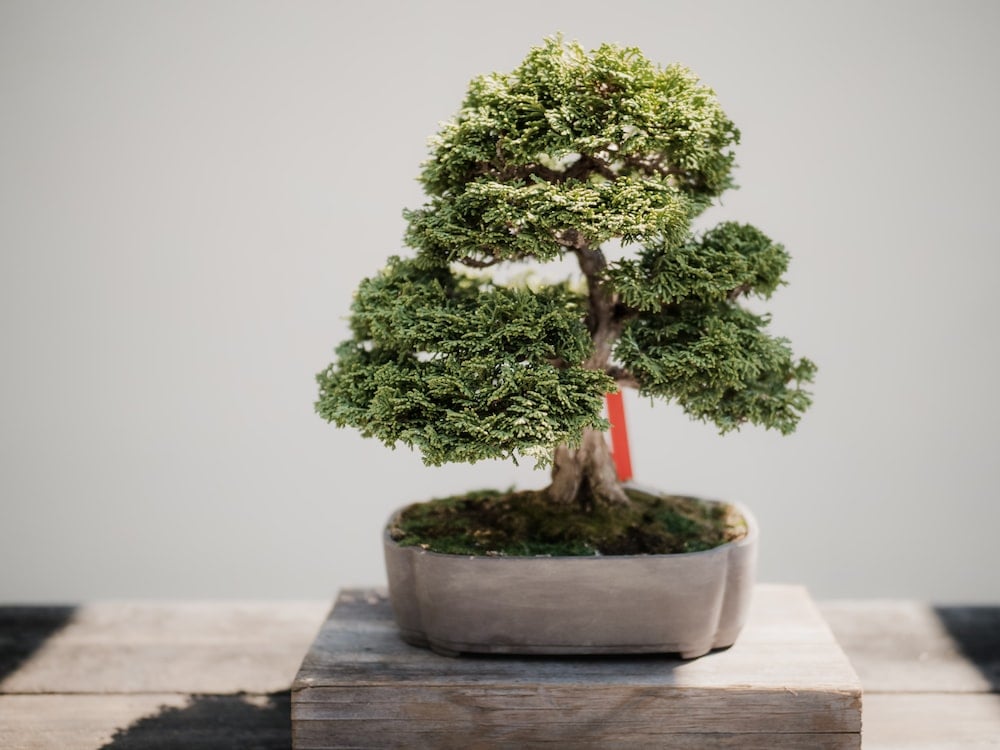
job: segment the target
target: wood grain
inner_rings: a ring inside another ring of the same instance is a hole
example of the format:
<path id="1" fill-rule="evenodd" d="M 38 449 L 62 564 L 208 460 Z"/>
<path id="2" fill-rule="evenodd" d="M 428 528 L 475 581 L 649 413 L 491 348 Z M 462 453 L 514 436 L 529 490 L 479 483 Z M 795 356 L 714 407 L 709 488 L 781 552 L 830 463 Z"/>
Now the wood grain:
<path id="1" fill-rule="evenodd" d="M 157 714 L 163 708 L 183 707 L 188 701 L 187 695 L 0 695 L 0 746 L 6 750 L 94 750 L 110 742 L 117 731 L 147 717 Z"/>
<path id="2" fill-rule="evenodd" d="M 0 607 L 0 748 L 7 750 L 73 750 L 169 748 L 290 750 L 291 745 L 289 684 L 291 677 L 329 609 L 329 602 L 171 603 L 120 602 L 76 607 Z M 1000 699 L 993 676 L 1000 666 L 1000 608 L 932 607 L 922 603 L 894 600 L 824 601 L 819 606 L 865 685 L 863 726 L 864 750 L 966 750 L 1000 747 Z M 801 748 L 840 747 L 844 738 L 831 733 L 776 733 L 763 719 L 756 721 L 757 733 L 684 732 L 690 717 L 682 717 L 670 733 L 648 741 L 647 747 L 738 748 L 750 750 L 788 745 Z M 780 601 L 770 600 L 771 618 L 760 620 L 740 641 L 771 648 L 772 675 L 793 652 L 777 646 L 783 640 L 799 649 L 823 644 L 830 632 L 824 627 L 788 625 L 798 605 L 783 614 Z M 531 685 L 507 673 L 511 691 L 488 699 L 513 723 L 530 719 L 515 691 Z M 483 741 L 458 737 L 449 727 L 425 737 L 426 746 L 476 748 Z M 401 668 L 416 672 L 432 654 L 410 648 L 394 637 L 382 645 L 410 655 Z M 677 669 L 666 673 L 651 660 L 643 679 L 650 690 L 666 680 L 692 679 Z M 582 750 L 621 746 L 622 737 L 605 728 L 596 740 L 575 743 Z M 588 666 L 589 676 L 611 681 L 620 665 L 601 659 Z M 550 690 L 559 684 L 540 660 L 532 663 L 539 676 L 538 689 Z M 358 670 L 379 660 L 371 645 L 359 647 L 353 659 Z M 385 731 L 386 747 L 404 746 L 403 739 Z M 302 748 L 312 744 L 308 732 L 322 731 L 318 723 L 303 731 Z M 664 702 L 640 696 L 658 711 L 670 711 Z M 344 705 L 344 723 L 360 709 Z M 390 718 L 399 714 L 399 706 L 381 706 Z M 81 655 L 88 647 L 100 650 L 101 658 Z M 566 701 L 582 701 L 572 686 L 564 686 L 572 695 Z M 475 711 L 474 704 L 450 709 L 458 713 Z M 801 722 L 793 702 L 790 722 Z M 363 614 L 366 598 L 353 602 Z M 355 628 L 372 627 L 359 617 Z M 10 692 L 15 685 L 33 692 Z M 300 704 L 305 716 L 314 707 Z M 516 724 L 510 731 L 527 733 Z"/>
<path id="3" fill-rule="evenodd" d="M 285 693 L 276 695 L 196 696 L 169 694 L 107 695 L 0 695 L 0 748 L 7 750 L 157 750 L 172 748 L 192 750 L 289 750 L 290 743 L 289 695 Z"/>
<path id="4" fill-rule="evenodd" d="M 865 697 L 864 750 L 967 750 L 989 748 L 1000 748 L 1000 694 L 943 694 L 939 693 L 915 694 L 876 694 Z"/>
<path id="5" fill-rule="evenodd" d="M 106 602 L 83 605 L 74 611 L 68 623 L 55 631 L 30 654 L 22 656 L 20 667 L 0 681 L 0 693 L 158 693 L 229 694 L 243 692 L 268 693 L 287 689 L 309 644 L 330 608 L 322 602 L 222 603 L 196 602 Z"/>
<path id="6" fill-rule="evenodd" d="M 760 586 L 745 633 L 734 647 L 689 662 L 663 656 L 581 658 L 470 657 L 450 658 L 404 644 L 398 637 L 384 593 L 358 590 L 344 592 L 320 632 L 293 686 L 293 737 L 296 748 L 385 747 L 670 747 L 719 746 L 802 747 L 803 737 L 817 737 L 814 747 L 859 747 L 862 691 L 853 670 L 803 588 L 792 586 Z"/>
<path id="7" fill-rule="evenodd" d="M 841 601 L 822 604 L 822 612 L 843 647 L 850 655 L 867 693 L 894 692 L 980 693 L 1000 690 L 1000 607 L 933 607 L 924 603 L 909 601 Z"/>

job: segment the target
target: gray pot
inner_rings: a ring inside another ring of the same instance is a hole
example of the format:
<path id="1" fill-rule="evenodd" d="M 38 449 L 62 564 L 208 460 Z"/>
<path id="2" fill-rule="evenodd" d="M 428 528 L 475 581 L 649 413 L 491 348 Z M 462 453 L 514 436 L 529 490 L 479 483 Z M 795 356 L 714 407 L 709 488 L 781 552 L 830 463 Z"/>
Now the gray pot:
<path id="1" fill-rule="evenodd" d="M 714 649 L 732 645 L 745 622 L 754 581 L 758 533 L 756 521 L 744 506 L 733 503 L 748 525 L 746 537 L 709 550 L 684 554 L 575 557 L 493 557 L 444 554 L 398 545 L 385 530 L 384 543 L 390 599 L 403 640 L 450 656 L 463 652 L 505 654 L 592 654 L 679 653 L 682 658 L 694 658 Z"/>

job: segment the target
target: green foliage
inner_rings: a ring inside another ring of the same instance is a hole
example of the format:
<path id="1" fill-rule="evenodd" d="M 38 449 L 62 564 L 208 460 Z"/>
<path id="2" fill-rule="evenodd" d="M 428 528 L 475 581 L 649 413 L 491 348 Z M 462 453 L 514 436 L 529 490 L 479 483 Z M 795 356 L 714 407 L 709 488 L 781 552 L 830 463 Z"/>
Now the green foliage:
<path id="1" fill-rule="evenodd" d="M 743 293 L 754 293 L 768 298 L 781 282 L 781 277 L 787 268 L 788 256 L 782 246 L 773 242 L 753 226 L 727 222 L 714 227 L 699 238 L 688 237 L 683 243 L 671 243 L 662 238 L 640 250 L 637 259 L 622 259 L 609 268 L 608 275 L 623 303 L 642 312 L 656 312 L 664 306 L 692 298 L 706 302 L 725 300 Z"/>
<path id="2" fill-rule="evenodd" d="M 801 413 L 810 403 L 809 394 L 800 387 L 812 379 L 816 366 L 806 358 L 794 362 L 787 340 L 770 336 L 763 331 L 769 319 L 751 313 L 730 302 L 705 302 L 691 300 L 666 306 L 656 313 L 637 317 L 627 327 L 617 345 L 615 355 L 639 381 L 641 394 L 675 400 L 693 417 L 713 421 L 724 433 L 748 421 L 788 433 L 794 429 Z"/>
<path id="3" fill-rule="evenodd" d="M 751 314 L 737 305 L 742 295 L 770 296 L 781 283 L 789 260 L 784 248 L 750 225 L 726 222 L 696 237 L 691 221 L 732 183 L 733 149 L 740 136 L 709 89 L 682 66 L 657 67 L 635 49 L 604 45 L 591 52 L 553 37 L 532 51 L 515 71 L 474 78 L 459 112 L 436 136 L 421 176 L 429 201 L 408 213 L 407 243 L 417 254 L 409 260 L 392 259 L 381 273 L 361 283 L 352 308 L 350 339 L 339 346 L 336 361 L 317 376 L 321 390 L 316 410 L 331 423 L 352 426 L 391 445 L 402 443 L 419 449 L 428 464 L 530 455 L 545 464 L 558 444 L 577 445 L 585 428 L 603 429 L 603 395 L 616 387 L 613 377 L 649 396 L 677 401 L 692 417 L 714 422 L 724 433 L 748 421 L 789 433 L 810 401 L 806 385 L 816 369 L 807 359 L 794 360 L 787 341 L 767 334 L 768 317 Z M 584 278 L 583 289 L 566 284 L 506 285 L 459 273 L 460 265 L 480 268 L 508 262 L 555 260 L 575 254 Z M 598 246 L 616 238 L 636 253 L 608 265 Z"/>
<path id="4" fill-rule="evenodd" d="M 603 45 L 589 55 L 578 45 L 550 38 L 510 74 L 492 74 L 474 79 L 459 114 L 433 139 L 431 159 L 423 166 L 422 181 L 432 200 L 425 207 L 407 214 L 410 226 L 406 242 L 429 255 L 449 261 L 465 257 L 515 259 L 531 255 L 547 261 L 561 252 L 557 237 L 567 230 L 578 230 L 595 246 L 613 237 L 640 242 L 662 236 L 677 239 L 686 229 L 688 220 L 730 185 L 734 146 L 740 137 L 713 95 L 689 70 L 677 65 L 659 69 L 634 48 Z"/>
<path id="5" fill-rule="evenodd" d="M 559 258 L 567 249 L 560 241 L 563 232 L 570 229 L 578 231 L 595 245 L 618 237 L 630 242 L 662 236 L 683 237 L 690 211 L 690 203 L 675 189 L 656 180 L 621 180 L 586 183 L 576 180 L 553 184 L 536 177 L 526 183 L 505 183 L 482 180 L 469 184 L 462 193 L 435 198 L 422 209 L 404 213 L 408 221 L 407 244 L 422 251 L 421 262 L 428 265 L 465 260 L 477 264 L 497 260 L 510 261 L 533 257 L 541 262 Z"/>
<path id="6" fill-rule="evenodd" d="M 337 348 L 337 361 L 318 376 L 321 391 L 316 410 L 329 421 L 360 428 L 364 435 L 378 437 L 391 446 L 399 442 L 419 448 L 428 464 L 530 455 L 544 465 L 554 444 L 578 442 L 584 427 L 606 428 L 600 414 L 602 396 L 614 383 L 603 372 L 559 365 L 565 362 L 580 362 L 592 348 L 577 298 L 563 287 L 551 286 L 536 293 L 526 288 L 507 288 L 451 274 L 448 269 L 425 270 L 413 262 L 393 258 L 382 274 L 362 282 L 353 305 L 351 323 L 354 337 Z"/>
<path id="7" fill-rule="evenodd" d="M 505 170 L 559 160 L 570 154 L 621 162 L 616 171 L 622 176 L 655 176 L 654 165 L 676 170 L 681 188 L 695 195 L 717 195 L 731 185 L 732 147 L 740 136 L 709 89 L 699 83 L 697 77 L 683 66 L 656 67 L 638 49 L 605 44 L 589 55 L 579 45 L 552 38 L 530 52 L 521 66 L 509 74 L 491 74 L 474 79 L 458 116 L 444 127 L 435 140 L 432 159 L 425 164 L 422 178 L 429 195 L 462 191 L 469 182 L 484 174 L 506 182 Z"/>

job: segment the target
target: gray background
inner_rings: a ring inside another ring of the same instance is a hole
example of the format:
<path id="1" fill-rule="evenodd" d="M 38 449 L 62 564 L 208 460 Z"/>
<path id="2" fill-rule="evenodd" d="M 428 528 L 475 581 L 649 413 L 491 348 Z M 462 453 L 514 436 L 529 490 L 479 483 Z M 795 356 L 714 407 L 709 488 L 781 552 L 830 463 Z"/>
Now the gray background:
<path id="1" fill-rule="evenodd" d="M 384 518 L 399 504 L 476 487 L 545 484 L 546 475 L 503 463 L 425 469 L 417 456 L 328 426 L 313 414 L 314 378 L 342 337 L 353 288 L 401 247 L 402 209 L 423 202 L 415 177 L 437 123 L 455 112 L 471 75 L 515 67 L 529 47 L 557 30 L 591 48 L 606 40 L 639 46 L 656 62 L 685 62 L 713 87 L 743 133 L 736 190 L 710 218 L 751 221 L 785 244 L 793 256 L 788 285 L 772 299 L 773 329 L 820 364 L 815 406 L 790 439 L 751 428 L 724 438 L 669 405 L 627 400 L 638 479 L 665 489 L 744 501 L 755 509 L 763 528 L 762 579 L 806 583 L 817 596 L 915 596 L 946 602 L 1000 601 L 997 469 L 997 209 L 1000 4 L 984 2 L 502 2 L 348 3 L 8 2 L 0 13 L 0 601 L 42 601 L 121 597 L 327 597 L 338 587 L 383 581 L 379 534 Z"/>

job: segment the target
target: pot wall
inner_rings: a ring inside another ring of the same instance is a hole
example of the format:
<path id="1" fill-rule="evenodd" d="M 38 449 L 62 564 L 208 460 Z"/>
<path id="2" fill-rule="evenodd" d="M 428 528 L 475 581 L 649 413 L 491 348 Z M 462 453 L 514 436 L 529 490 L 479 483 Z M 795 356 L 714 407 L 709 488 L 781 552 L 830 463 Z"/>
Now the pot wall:
<path id="1" fill-rule="evenodd" d="M 745 622 L 754 580 L 758 533 L 756 521 L 745 507 L 735 504 L 749 526 L 745 538 L 707 551 L 682 554 L 591 557 L 481 557 L 443 554 L 398 545 L 385 531 L 384 540 L 390 598 L 403 639 L 444 653 L 587 654 L 677 652 L 687 659 L 733 643 Z"/>

